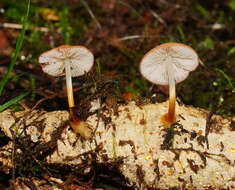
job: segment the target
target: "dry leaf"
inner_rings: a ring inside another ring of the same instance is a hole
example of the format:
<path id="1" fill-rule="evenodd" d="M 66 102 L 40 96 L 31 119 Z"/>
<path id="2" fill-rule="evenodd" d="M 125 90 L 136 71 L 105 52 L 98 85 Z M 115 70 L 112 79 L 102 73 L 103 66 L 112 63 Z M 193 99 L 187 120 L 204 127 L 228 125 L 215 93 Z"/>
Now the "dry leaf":
<path id="1" fill-rule="evenodd" d="M 58 17 L 57 11 L 56 11 L 52 9 L 47 8 L 43 8 L 39 10 L 39 12 L 43 19 L 49 21 L 58 21 L 59 19 L 59 15 Z"/>

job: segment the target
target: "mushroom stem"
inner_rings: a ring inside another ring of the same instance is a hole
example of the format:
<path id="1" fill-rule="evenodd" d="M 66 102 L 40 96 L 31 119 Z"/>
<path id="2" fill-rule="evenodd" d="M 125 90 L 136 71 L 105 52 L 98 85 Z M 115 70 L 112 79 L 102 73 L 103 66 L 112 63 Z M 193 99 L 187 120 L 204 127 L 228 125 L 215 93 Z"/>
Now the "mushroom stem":
<path id="1" fill-rule="evenodd" d="M 75 115 L 77 114 L 74 114 L 74 109 L 73 109 L 75 105 L 74 102 L 73 90 L 72 83 L 71 69 L 69 60 L 65 62 L 66 81 L 67 91 L 68 100 L 70 117 L 70 124 L 73 129 L 75 133 L 79 133 L 80 135 L 86 139 L 90 139 L 92 135 L 92 131 L 89 127 L 89 124 L 81 120 L 80 119 L 80 118 Z"/>
<path id="2" fill-rule="evenodd" d="M 174 77 L 174 72 L 172 68 L 173 66 L 169 64 L 167 69 L 168 73 L 169 87 L 169 100 L 168 113 L 164 114 L 162 118 L 162 121 L 164 125 L 168 126 L 175 122 L 175 112 L 176 96 L 176 89 L 175 87 L 176 83 Z"/>
<path id="3" fill-rule="evenodd" d="M 74 100 L 73 91 L 72 82 L 71 69 L 69 60 L 65 62 L 65 66 L 66 78 L 66 84 L 67 90 L 68 102 L 70 111 L 70 115 L 72 113 L 72 109 L 74 106 Z"/>
<path id="4" fill-rule="evenodd" d="M 168 115 L 167 119 L 170 125 L 171 124 L 175 122 L 175 111 L 176 95 L 175 80 L 173 76 L 174 75 L 169 75 L 169 100 Z"/>

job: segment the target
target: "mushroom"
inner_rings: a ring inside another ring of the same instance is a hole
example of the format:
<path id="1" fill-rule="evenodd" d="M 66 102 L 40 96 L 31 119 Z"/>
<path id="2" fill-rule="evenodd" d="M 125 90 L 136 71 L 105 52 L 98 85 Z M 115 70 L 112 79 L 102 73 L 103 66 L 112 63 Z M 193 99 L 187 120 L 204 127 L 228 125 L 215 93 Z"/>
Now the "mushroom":
<path id="1" fill-rule="evenodd" d="M 40 55 L 39 59 L 39 63 L 40 63 L 44 72 L 50 75 L 55 77 L 65 75 L 66 79 L 66 83 L 68 100 L 69 109 L 71 122 L 70 123 L 75 132 L 80 133 L 83 137 L 87 138 L 92 134 L 85 129 L 88 128 L 88 124 L 86 125 L 84 121 L 82 121 L 75 115 L 73 110 L 74 106 L 74 101 L 72 81 L 72 77 L 80 76 L 84 74 L 90 70 L 93 65 L 94 59 L 93 55 L 86 47 L 82 46 L 77 46 L 63 45 L 48 51 Z"/>
<path id="2" fill-rule="evenodd" d="M 161 118 L 161 120 L 166 127 L 172 124 L 176 121 L 175 111 L 176 97 L 176 84 L 186 79 L 190 72 L 196 69 L 199 63 L 199 59 L 197 54 L 191 47 L 181 43 L 177 43 L 171 42 L 173 43 L 165 43 L 155 47 L 145 54 L 141 61 L 140 66 L 140 72 L 146 79 L 155 84 L 164 85 L 169 85 L 169 102 L 168 113 L 164 114 Z"/>

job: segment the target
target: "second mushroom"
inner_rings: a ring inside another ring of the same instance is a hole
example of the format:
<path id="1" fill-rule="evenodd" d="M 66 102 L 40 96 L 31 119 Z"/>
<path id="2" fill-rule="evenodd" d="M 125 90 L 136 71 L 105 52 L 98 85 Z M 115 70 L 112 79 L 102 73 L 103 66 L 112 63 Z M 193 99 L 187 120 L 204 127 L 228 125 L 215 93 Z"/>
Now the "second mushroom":
<path id="1" fill-rule="evenodd" d="M 161 120 L 166 127 L 172 124 L 176 121 L 175 111 L 176 97 L 176 84 L 186 79 L 188 75 L 191 71 L 195 70 L 199 63 L 199 59 L 197 54 L 191 47 L 184 44 L 179 43 L 175 43 L 167 43 L 157 46 L 151 50 L 146 54 L 144 56 L 141 61 L 140 66 L 140 72 L 146 79 L 155 84 L 162 85 L 169 85 L 169 105 L 167 113 L 161 117 Z"/>
<path id="2" fill-rule="evenodd" d="M 83 137 L 87 139 L 91 137 L 91 132 L 88 128 L 88 124 L 76 117 L 73 111 L 74 105 L 75 107 L 74 101 L 72 81 L 72 77 L 80 76 L 90 71 L 93 65 L 94 61 L 94 57 L 92 53 L 88 49 L 83 46 L 75 46 L 63 45 L 48 51 L 40 55 L 39 59 L 39 63 L 41 63 L 42 69 L 44 72 L 52 76 L 58 77 L 59 76 L 65 75 L 66 79 L 66 84 L 68 100 L 70 115 L 71 122 L 71 126 L 75 132 L 80 133 Z"/>

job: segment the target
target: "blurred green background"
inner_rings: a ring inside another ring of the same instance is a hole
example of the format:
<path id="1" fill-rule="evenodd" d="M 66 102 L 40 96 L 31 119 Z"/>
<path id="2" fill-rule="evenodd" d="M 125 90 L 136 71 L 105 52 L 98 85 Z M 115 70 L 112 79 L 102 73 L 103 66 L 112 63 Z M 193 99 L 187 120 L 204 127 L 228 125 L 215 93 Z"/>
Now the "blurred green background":
<path id="1" fill-rule="evenodd" d="M 212 0 L 208 1 L 182 0 L 31 0 L 30 5 L 27 0 L 0 0 L 0 95 L 0 111 L 10 107 L 15 110 L 19 110 L 27 108 L 41 108 L 47 110 L 67 110 L 67 102 L 64 78 L 53 78 L 43 73 L 38 62 L 38 56 L 45 51 L 63 44 L 78 45 L 83 45 L 89 48 L 95 55 L 95 64 L 92 72 L 85 76 L 74 78 L 75 100 L 78 105 L 84 106 L 87 101 L 100 97 L 104 100 L 114 95 L 121 104 L 125 95 L 142 99 L 148 98 L 153 99 L 153 94 L 156 102 L 165 101 L 168 97 L 167 91 L 162 87 L 151 84 L 140 75 L 139 68 L 139 63 L 144 54 L 157 45 L 167 42 L 176 42 L 185 43 L 195 49 L 203 63 L 184 81 L 177 85 L 177 98 L 185 104 L 207 109 L 225 116 L 234 116 L 235 108 L 235 0 Z M 96 186 L 107 187 L 103 183 Z M 5 180 L 0 178 L 0 183 Z"/>
<path id="2" fill-rule="evenodd" d="M 63 84 L 63 79 L 54 79 L 42 73 L 37 57 L 44 51 L 63 44 L 80 45 L 85 45 L 94 53 L 96 60 L 95 68 L 99 67 L 101 74 L 118 81 L 120 93 L 130 92 L 142 97 L 151 97 L 155 92 L 158 102 L 167 99 L 167 94 L 159 86 L 154 86 L 141 77 L 138 69 L 140 60 L 146 52 L 157 45 L 166 42 L 180 42 L 192 46 L 198 53 L 203 65 L 198 67 L 196 71 L 190 74 L 187 80 L 177 85 L 177 96 L 183 103 L 212 110 L 217 113 L 229 116 L 235 114 L 235 89 L 234 85 L 235 67 L 235 41 L 234 37 L 235 19 L 235 0 L 215 1 L 207 1 L 179 0 L 170 1 L 164 0 L 151 0 L 147 1 L 139 0 L 72 0 L 56 1 L 32 0 L 26 25 L 26 30 L 23 44 L 13 70 L 10 74 L 9 81 L 5 87 L 0 102 L 2 104 L 23 93 L 30 89 L 26 103 L 31 108 L 38 100 L 51 94 L 46 93 L 49 89 L 52 94 L 60 91 Z M 10 57 L 15 49 L 16 41 L 19 36 L 20 30 L 15 28 L 3 27 L 4 23 L 21 24 L 26 13 L 28 0 L 1 0 L 0 5 L 1 40 L 8 42 L 0 48 L 0 75 L 2 79 L 9 65 Z M 58 109 L 67 109 L 66 98 L 56 96 L 50 103 L 46 102 L 39 105 L 43 108 L 51 110 Z M 88 81 L 81 76 L 73 83 L 79 87 Z M 78 102 L 81 95 L 78 95 Z"/>

